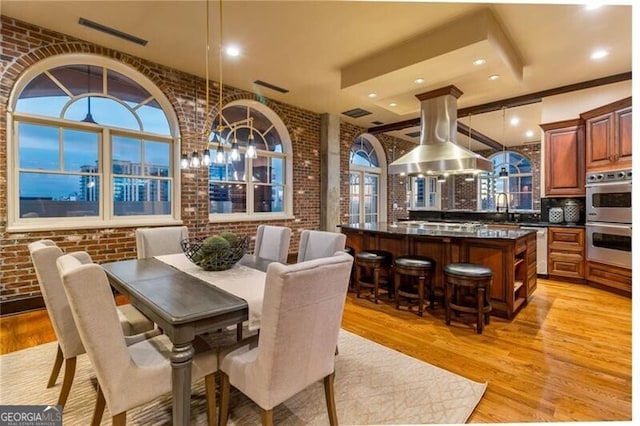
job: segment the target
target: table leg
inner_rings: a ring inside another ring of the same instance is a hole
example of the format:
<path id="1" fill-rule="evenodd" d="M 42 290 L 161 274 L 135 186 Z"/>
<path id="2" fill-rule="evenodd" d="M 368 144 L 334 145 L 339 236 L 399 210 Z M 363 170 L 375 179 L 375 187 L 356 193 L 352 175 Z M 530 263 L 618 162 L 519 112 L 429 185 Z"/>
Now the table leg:
<path id="1" fill-rule="evenodd" d="M 179 345 L 174 344 L 171 355 L 172 377 L 172 389 L 173 401 L 172 405 L 173 421 L 173 426 L 185 426 L 190 424 L 191 373 L 191 367 L 194 351 L 192 344 L 188 343 Z"/>

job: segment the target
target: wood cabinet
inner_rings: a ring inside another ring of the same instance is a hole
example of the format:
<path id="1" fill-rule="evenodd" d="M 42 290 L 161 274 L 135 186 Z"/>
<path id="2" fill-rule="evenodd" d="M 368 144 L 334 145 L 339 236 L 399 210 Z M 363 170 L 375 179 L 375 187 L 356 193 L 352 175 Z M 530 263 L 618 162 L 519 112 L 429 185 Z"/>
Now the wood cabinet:
<path id="1" fill-rule="evenodd" d="M 585 229 L 583 228 L 550 227 L 548 239 L 548 275 L 553 276 L 562 277 L 580 280 L 585 278 Z"/>
<path id="2" fill-rule="evenodd" d="M 632 271 L 628 268 L 623 268 L 611 265 L 607 265 L 591 261 L 587 261 L 586 278 L 590 284 L 610 290 L 623 295 L 630 296 L 632 292 Z"/>
<path id="3" fill-rule="evenodd" d="M 585 121 L 586 143 L 586 171 L 592 171 L 631 168 L 632 159 L 632 115 L 631 98 L 626 98 L 621 100 L 584 113 L 579 116 Z"/>
<path id="4" fill-rule="evenodd" d="M 544 132 L 544 140 L 545 152 L 544 156 L 545 172 L 545 196 L 552 196 L 569 197 L 585 195 L 585 150 L 584 121 L 578 119 L 540 125 Z"/>

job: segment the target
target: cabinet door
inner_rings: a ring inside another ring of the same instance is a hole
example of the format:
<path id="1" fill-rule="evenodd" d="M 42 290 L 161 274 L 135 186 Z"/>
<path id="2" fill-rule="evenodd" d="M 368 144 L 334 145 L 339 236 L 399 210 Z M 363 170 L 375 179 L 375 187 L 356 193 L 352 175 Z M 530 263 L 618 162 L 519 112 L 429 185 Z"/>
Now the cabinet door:
<path id="1" fill-rule="evenodd" d="M 616 131 L 614 140 L 615 146 L 615 158 L 617 165 L 621 168 L 631 167 L 632 157 L 632 108 L 630 107 L 615 112 L 615 131 Z"/>
<path id="2" fill-rule="evenodd" d="M 587 170 L 602 167 L 608 165 L 611 161 L 613 157 L 612 152 L 612 141 L 614 133 L 614 118 L 613 114 L 607 114 L 602 116 L 593 118 L 586 121 L 586 139 L 588 142 L 586 148 L 586 166 Z"/>
<path id="3" fill-rule="evenodd" d="M 585 196 L 584 182 L 585 178 L 584 159 L 584 125 L 577 125 L 561 128 L 550 128 L 543 125 L 545 132 L 545 196 Z"/>

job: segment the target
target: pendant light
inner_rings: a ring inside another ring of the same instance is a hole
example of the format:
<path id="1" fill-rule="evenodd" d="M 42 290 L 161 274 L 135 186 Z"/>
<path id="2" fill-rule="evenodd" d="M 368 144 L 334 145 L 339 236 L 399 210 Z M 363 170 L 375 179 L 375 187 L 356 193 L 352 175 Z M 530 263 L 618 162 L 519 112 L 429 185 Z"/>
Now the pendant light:
<path id="1" fill-rule="evenodd" d="M 502 135 L 503 155 L 503 159 L 505 162 L 507 161 L 506 152 L 505 134 L 506 112 L 506 107 L 502 106 Z M 508 179 L 509 175 L 507 168 L 504 166 L 502 166 L 500 171 L 498 175 L 499 178 L 504 179 Z"/>
<path id="2" fill-rule="evenodd" d="M 88 96 L 88 108 L 87 113 L 85 117 L 82 121 L 83 122 L 97 124 L 97 123 L 93 118 L 91 112 L 91 96 Z M 87 65 L 87 93 L 91 93 L 90 84 L 91 76 L 91 72 L 90 65 Z"/>

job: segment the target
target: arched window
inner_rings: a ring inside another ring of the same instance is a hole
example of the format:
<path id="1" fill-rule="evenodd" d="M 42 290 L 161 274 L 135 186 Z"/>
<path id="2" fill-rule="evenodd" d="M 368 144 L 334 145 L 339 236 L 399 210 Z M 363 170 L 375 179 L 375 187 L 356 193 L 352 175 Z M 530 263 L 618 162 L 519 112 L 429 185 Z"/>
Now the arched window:
<path id="1" fill-rule="evenodd" d="M 380 142 L 373 136 L 368 134 L 364 134 L 357 137 L 351 147 L 350 156 L 350 183 L 349 223 L 372 223 L 386 221 L 386 158 Z"/>
<path id="2" fill-rule="evenodd" d="M 209 146 L 213 160 L 218 156 L 220 161 L 212 161 L 209 170 L 210 219 L 215 221 L 226 220 L 235 221 L 242 220 L 292 218 L 292 179 L 292 150 L 290 136 L 282 120 L 270 109 L 259 102 L 243 100 L 234 102 L 224 107 L 222 115 L 222 139 L 225 143 L 221 147 L 215 142 Z M 235 160 L 228 151 L 228 147 L 234 140 L 237 141 L 239 153 Z M 248 140 L 252 138 L 256 151 L 256 159 L 247 154 Z M 218 129 L 219 117 L 213 123 L 213 129 Z M 222 158 L 217 154 L 220 147 L 225 150 Z"/>
<path id="3" fill-rule="evenodd" d="M 41 61 L 20 77 L 10 100 L 11 112 L 8 129 L 9 157 L 9 229 L 73 228 L 91 226 L 128 226 L 145 223 L 171 223 L 179 220 L 179 209 L 175 202 L 177 191 L 175 159 L 177 151 L 171 125 L 177 122 L 168 101 L 159 89 L 143 75 L 119 62 L 103 57 L 85 54 L 57 56 Z"/>
<path id="4" fill-rule="evenodd" d="M 527 157 L 517 152 L 511 151 L 501 151 L 489 157 L 494 167 L 493 173 L 480 174 L 478 181 L 478 209 L 492 211 L 505 207 L 504 198 L 508 200 L 509 211 L 522 210 L 533 210 L 533 177 L 531 163 Z M 499 176 L 503 168 L 507 170 L 509 176 Z M 501 197 L 497 205 L 497 195 L 505 192 L 506 197 Z"/>

